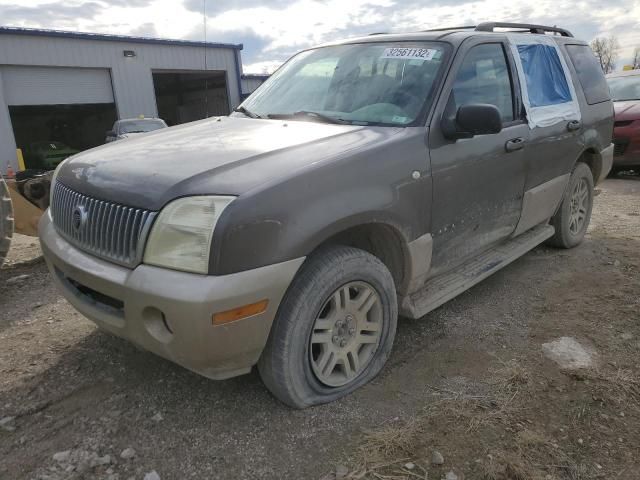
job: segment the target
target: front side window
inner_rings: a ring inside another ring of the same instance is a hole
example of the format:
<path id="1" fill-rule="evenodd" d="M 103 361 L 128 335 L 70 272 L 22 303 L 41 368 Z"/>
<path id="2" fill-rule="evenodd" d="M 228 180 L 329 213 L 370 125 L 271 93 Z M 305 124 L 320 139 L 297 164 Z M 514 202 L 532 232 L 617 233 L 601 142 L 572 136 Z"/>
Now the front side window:
<path id="1" fill-rule="evenodd" d="M 450 99 L 450 108 L 457 110 L 460 106 L 472 104 L 488 104 L 495 105 L 501 113 L 503 122 L 509 122 L 514 120 L 513 98 L 511 80 L 504 50 L 501 44 L 496 43 L 476 45 L 467 54 L 457 74 Z"/>
<path id="2" fill-rule="evenodd" d="M 397 126 L 407 126 L 417 121 L 430 102 L 437 77 L 444 59 L 444 47 L 440 44 L 421 42 L 371 43 L 331 46 L 302 52 L 291 59 L 241 105 L 245 110 L 264 118 L 300 118 L 314 114 L 316 119 L 346 123 L 368 125 L 374 124 Z"/>
<path id="3" fill-rule="evenodd" d="M 635 101 L 640 100 L 640 74 L 635 75 L 612 77 L 608 78 L 607 80 L 613 101 Z"/>

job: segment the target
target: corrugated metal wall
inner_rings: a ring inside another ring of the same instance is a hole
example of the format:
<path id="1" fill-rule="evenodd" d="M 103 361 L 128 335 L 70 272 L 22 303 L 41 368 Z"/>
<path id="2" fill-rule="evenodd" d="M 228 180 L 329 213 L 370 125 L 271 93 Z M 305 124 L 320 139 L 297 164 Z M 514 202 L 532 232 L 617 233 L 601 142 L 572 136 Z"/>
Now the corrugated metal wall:
<path id="1" fill-rule="evenodd" d="M 57 67 L 13 66 L 4 66 L 2 70 L 5 102 L 9 105 L 36 105 L 92 103 L 113 103 L 114 99 L 110 71 L 106 69 Z"/>
<path id="2" fill-rule="evenodd" d="M 229 48 L 190 46 L 157 44 L 57 37 L 2 34 L 0 38 L 0 168 L 4 172 L 8 160 L 16 167 L 15 141 L 11 127 L 2 79 L 8 66 L 46 66 L 109 69 L 111 76 L 114 97 L 119 117 L 123 118 L 141 115 L 156 116 L 157 112 L 152 75 L 152 70 L 170 70 L 203 71 L 205 50 L 208 70 L 226 70 L 230 108 L 234 107 L 240 103 L 238 72 L 236 65 L 236 50 Z M 130 58 L 124 57 L 123 50 L 133 50 L 137 56 Z"/>
<path id="3" fill-rule="evenodd" d="M 241 80 L 242 87 L 242 91 L 245 96 L 247 96 L 260 86 L 267 79 L 262 77 L 244 76 Z"/>

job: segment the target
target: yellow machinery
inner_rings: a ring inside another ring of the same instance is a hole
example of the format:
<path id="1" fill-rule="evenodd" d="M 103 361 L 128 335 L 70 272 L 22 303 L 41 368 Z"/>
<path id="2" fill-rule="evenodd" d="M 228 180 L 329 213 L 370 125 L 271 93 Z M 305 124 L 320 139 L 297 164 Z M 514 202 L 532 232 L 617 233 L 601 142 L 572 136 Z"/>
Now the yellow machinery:
<path id="1" fill-rule="evenodd" d="M 16 178 L 4 178 L 0 175 L 0 265 L 2 265 L 8 252 L 14 232 L 30 236 L 37 236 L 37 225 L 41 216 L 48 206 L 51 180 L 53 172 L 31 171 L 20 171 Z M 19 167 L 24 170 L 21 152 L 18 151 Z"/>
<path id="2" fill-rule="evenodd" d="M 31 236 L 37 236 L 37 227 L 39 219 L 43 213 L 42 209 L 32 203 L 20 193 L 16 180 L 9 180 L 7 183 L 9 195 L 13 206 L 14 227 L 14 231 L 21 234 Z"/>

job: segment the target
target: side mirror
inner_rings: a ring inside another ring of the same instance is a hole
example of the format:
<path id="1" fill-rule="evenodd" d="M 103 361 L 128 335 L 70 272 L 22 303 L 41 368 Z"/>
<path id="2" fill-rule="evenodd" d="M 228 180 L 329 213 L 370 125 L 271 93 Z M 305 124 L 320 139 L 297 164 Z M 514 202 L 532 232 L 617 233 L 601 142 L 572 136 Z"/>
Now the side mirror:
<path id="1" fill-rule="evenodd" d="M 500 112 L 496 106 L 488 104 L 471 104 L 458 107 L 455 118 L 443 118 L 442 125 L 442 129 L 445 137 L 449 139 L 471 138 L 476 135 L 496 134 L 501 132 L 502 128 L 502 120 Z"/>

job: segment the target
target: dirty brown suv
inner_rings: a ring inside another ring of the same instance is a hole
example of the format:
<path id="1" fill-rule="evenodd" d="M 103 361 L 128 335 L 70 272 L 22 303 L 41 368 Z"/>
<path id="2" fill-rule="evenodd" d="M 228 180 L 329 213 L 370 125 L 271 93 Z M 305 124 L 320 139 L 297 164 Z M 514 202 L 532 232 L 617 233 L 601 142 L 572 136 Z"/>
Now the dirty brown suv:
<path id="1" fill-rule="evenodd" d="M 369 36 L 312 48 L 295 55 L 230 115 L 162 130 L 76 155 L 62 164 L 55 175 L 50 208 L 40 223 L 40 240 L 53 278 L 69 302 L 103 329 L 209 378 L 222 379 L 249 372 L 255 365 L 272 394 L 291 406 L 304 407 L 337 399 L 370 381 L 383 367 L 392 349 L 398 316 L 420 318 L 544 241 L 566 249 L 581 243 L 591 216 L 594 184 L 607 175 L 612 159 L 613 110 L 605 80 L 588 45 L 562 29 L 535 25 L 489 23 L 470 28 Z"/>

